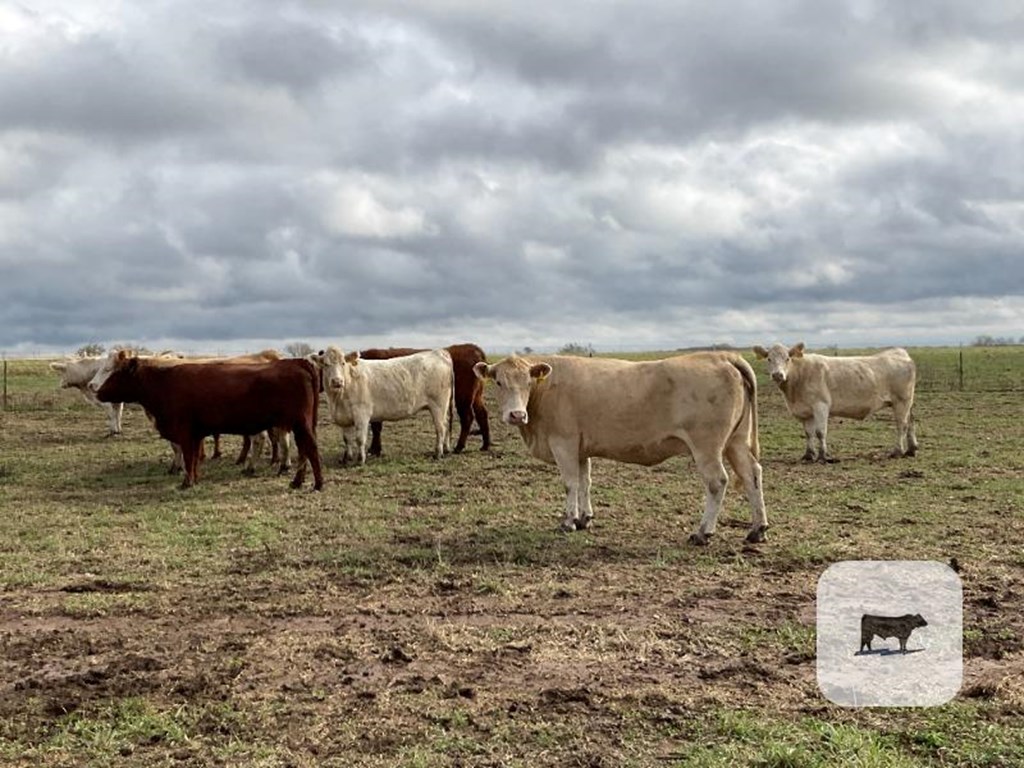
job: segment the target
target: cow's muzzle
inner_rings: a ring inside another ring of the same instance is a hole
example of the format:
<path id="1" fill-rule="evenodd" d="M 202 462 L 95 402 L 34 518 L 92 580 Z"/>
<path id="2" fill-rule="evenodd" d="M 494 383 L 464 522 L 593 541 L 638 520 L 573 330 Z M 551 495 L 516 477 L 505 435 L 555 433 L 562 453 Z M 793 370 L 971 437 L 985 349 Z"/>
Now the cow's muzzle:
<path id="1" fill-rule="evenodd" d="M 506 414 L 506 422 L 511 425 L 527 425 L 529 418 L 526 411 L 517 410 L 515 411 L 511 411 Z"/>
<path id="2" fill-rule="evenodd" d="M 784 383 L 786 379 L 786 375 L 781 372 L 775 372 L 771 374 L 771 378 L 777 383 Z"/>

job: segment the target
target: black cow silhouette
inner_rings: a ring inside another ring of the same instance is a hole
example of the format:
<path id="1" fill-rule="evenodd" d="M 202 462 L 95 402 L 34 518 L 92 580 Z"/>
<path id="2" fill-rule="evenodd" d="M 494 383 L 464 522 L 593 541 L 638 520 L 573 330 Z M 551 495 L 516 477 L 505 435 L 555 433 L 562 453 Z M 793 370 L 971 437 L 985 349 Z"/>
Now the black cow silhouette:
<path id="1" fill-rule="evenodd" d="M 927 623 L 920 614 L 891 617 L 863 614 L 861 618 L 861 643 L 859 653 L 864 651 L 865 647 L 870 651 L 872 639 L 876 636 L 883 639 L 894 637 L 899 638 L 900 651 L 905 654 L 907 641 L 915 628 L 927 626 Z"/>

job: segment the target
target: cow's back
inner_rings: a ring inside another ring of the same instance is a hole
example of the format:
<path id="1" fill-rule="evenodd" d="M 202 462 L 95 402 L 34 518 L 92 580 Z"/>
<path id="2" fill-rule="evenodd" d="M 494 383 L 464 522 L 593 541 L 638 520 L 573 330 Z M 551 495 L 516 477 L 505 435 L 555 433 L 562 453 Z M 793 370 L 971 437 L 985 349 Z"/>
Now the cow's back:
<path id="1" fill-rule="evenodd" d="M 823 382 L 830 405 L 830 413 L 835 416 L 855 418 L 864 418 L 883 407 L 897 401 L 912 398 L 915 378 L 915 368 L 913 362 L 905 350 L 896 348 L 868 356 L 830 357 L 817 355 L 805 355 L 805 359 L 824 370 L 824 376 L 816 380 Z"/>
<path id="2" fill-rule="evenodd" d="M 148 397 L 153 405 L 152 410 L 162 433 L 169 422 L 175 422 L 179 429 L 185 420 L 198 433 L 254 434 L 272 427 L 289 429 L 315 412 L 318 393 L 318 380 L 314 366 L 301 358 L 259 363 L 229 363 L 217 362 L 167 366 L 158 364 L 141 366 L 139 372 Z"/>
<path id="3" fill-rule="evenodd" d="M 356 399 L 353 404 L 369 405 L 372 410 L 371 420 L 383 420 L 400 419 L 425 408 L 433 401 L 445 401 L 451 397 L 452 379 L 452 363 L 450 354 L 444 350 L 429 350 L 412 354 L 385 359 L 361 361 L 355 368 L 364 367 L 360 372 L 362 380 L 351 396 Z"/>
<path id="4" fill-rule="evenodd" d="M 549 461 L 553 460 L 545 444 L 552 439 L 579 439 L 581 454 L 649 465 L 688 451 L 686 440 L 702 441 L 704 430 L 730 429 L 742 418 L 744 384 L 742 374 L 725 353 L 699 353 L 655 361 L 631 362 L 611 359 L 558 356 L 530 357 L 531 361 L 545 362 L 552 366 L 551 374 L 533 388 L 528 406 L 529 424 L 521 430 L 534 455 Z"/>

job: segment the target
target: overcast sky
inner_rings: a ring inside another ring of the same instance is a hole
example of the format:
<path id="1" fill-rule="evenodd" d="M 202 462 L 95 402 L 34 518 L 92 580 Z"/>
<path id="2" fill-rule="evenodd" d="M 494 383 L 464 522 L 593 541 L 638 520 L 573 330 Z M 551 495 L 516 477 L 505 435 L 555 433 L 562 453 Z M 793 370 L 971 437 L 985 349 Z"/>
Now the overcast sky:
<path id="1" fill-rule="evenodd" d="M 298 340 L 356 346 L 474 341 L 495 350 L 589 342 L 601 351 L 805 340 L 811 345 L 967 342 L 980 334 L 1024 336 L 1024 6 L 1019 1 L 873 2 L 516 1 L 444 0 L 273 3 L 256 0 L 146 2 L 0 0 L 0 350 L 68 351 L 90 341 L 228 351 Z"/>

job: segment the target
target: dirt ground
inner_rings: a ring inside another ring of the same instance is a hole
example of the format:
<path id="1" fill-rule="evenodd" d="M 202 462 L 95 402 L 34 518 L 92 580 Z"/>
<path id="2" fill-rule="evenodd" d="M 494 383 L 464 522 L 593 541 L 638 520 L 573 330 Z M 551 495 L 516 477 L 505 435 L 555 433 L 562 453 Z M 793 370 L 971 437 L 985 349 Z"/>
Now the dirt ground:
<path id="1" fill-rule="evenodd" d="M 679 459 L 652 470 L 600 462 L 595 465 L 595 529 L 566 536 L 556 533 L 562 493 L 556 470 L 527 458 L 515 432 L 495 423 L 496 449 L 430 462 L 427 419 L 386 429 L 386 457 L 362 469 L 337 467 L 337 433 L 325 422 L 320 439 L 329 463 L 325 493 L 289 492 L 278 477 L 241 478 L 228 459 L 207 463 L 200 491 L 180 492 L 159 465 L 165 450 L 136 418 L 124 439 L 100 441 L 100 414 L 63 398 L 5 417 L 0 475 L 5 517 L 0 625 L 0 753 L 10 765 L 108 764 L 247 765 L 558 765 L 773 764 L 753 741 L 780 732 L 810 746 L 805 765 L 829 764 L 816 740 L 820 724 L 853 730 L 904 764 L 973 765 L 964 734 L 988 722 L 1007 741 L 1020 735 L 1024 714 L 1024 480 L 1019 423 L 983 443 L 973 427 L 954 433 L 966 395 L 934 395 L 919 404 L 923 451 L 916 460 L 884 460 L 891 424 L 883 420 L 834 426 L 833 446 L 844 460 L 833 466 L 801 465 L 798 432 L 767 388 L 761 394 L 766 496 L 773 529 L 766 545 L 743 545 L 747 511 L 739 494 L 730 491 L 727 515 L 709 549 L 685 545 L 701 501 L 696 477 Z M 964 584 L 964 684 L 956 701 L 939 710 L 848 710 L 832 706 L 818 693 L 815 675 L 815 590 L 819 574 L 836 559 L 955 559 Z M 1013 747 L 993 748 L 991 765 L 1012 765 Z M 922 740 L 921 733 L 939 733 L 939 747 Z M 726 757 L 701 764 L 701 750 Z M 733 743 L 751 747 L 729 758 Z"/>

